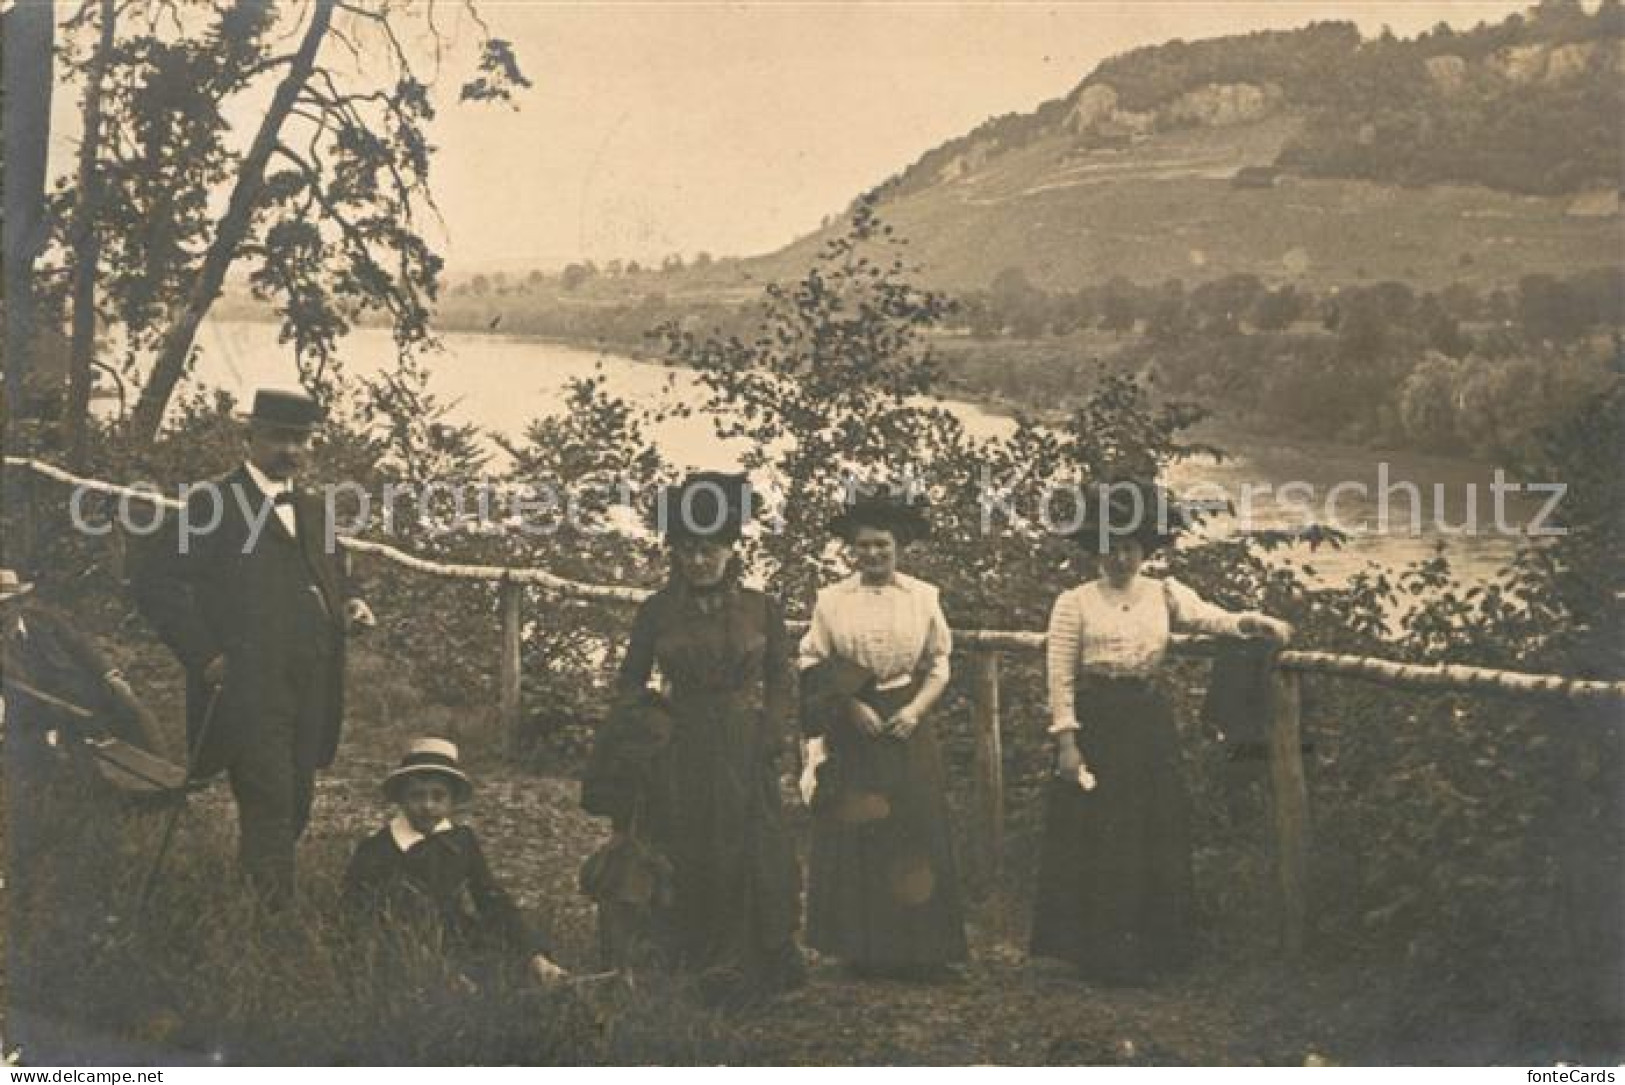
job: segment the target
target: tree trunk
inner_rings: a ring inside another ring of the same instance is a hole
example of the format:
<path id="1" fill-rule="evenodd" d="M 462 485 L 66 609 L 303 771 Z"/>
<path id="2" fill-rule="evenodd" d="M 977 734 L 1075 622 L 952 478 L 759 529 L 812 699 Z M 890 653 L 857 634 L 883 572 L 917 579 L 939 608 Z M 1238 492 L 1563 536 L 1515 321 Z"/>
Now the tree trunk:
<path id="1" fill-rule="evenodd" d="M 70 465 L 75 471 L 85 468 L 89 408 L 96 333 L 95 297 L 100 251 L 98 221 L 102 200 L 98 163 L 102 132 L 102 89 L 115 40 L 116 0 L 101 0 L 99 42 L 88 72 L 83 112 L 83 132 L 79 152 L 73 246 L 72 328 L 66 422 Z"/>
<path id="2" fill-rule="evenodd" d="M 3 18 L 3 138 L 5 239 L 3 269 L 6 314 L 4 340 L 4 377 L 8 413 L 13 419 L 28 412 L 26 386 L 38 322 L 37 299 L 34 287 L 34 264 L 46 241 L 45 182 L 49 141 L 55 19 L 54 4 L 47 0 L 32 0 L 14 5 Z"/>
<path id="3" fill-rule="evenodd" d="M 313 72 L 317 55 L 330 26 L 336 0 L 315 0 L 310 21 L 300 45 L 263 118 L 251 148 L 242 163 L 230 199 L 182 311 L 164 339 L 152 372 L 141 393 L 131 419 L 130 436 L 134 447 L 150 446 L 159 432 L 167 405 L 186 367 L 200 324 L 219 294 L 239 248 L 251 229 L 254 207 L 263 187 L 266 167 L 296 99 Z"/>

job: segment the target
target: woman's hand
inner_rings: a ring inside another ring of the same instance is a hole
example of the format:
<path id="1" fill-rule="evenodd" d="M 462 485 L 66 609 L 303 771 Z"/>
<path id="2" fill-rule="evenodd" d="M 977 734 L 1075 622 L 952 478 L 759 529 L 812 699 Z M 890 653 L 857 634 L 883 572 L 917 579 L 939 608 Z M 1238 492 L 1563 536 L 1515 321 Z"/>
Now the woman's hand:
<path id="1" fill-rule="evenodd" d="M 220 688 L 225 682 L 228 665 L 224 654 L 213 657 L 203 668 L 201 677 L 204 688 L 212 691 Z"/>
<path id="2" fill-rule="evenodd" d="M 1096 780 L 1085 763 L 1073 732 L 1062 732 L 1057 741 L 1057 754 L 1056 775 L 1059 779 L 1076 784 L 1085 791 L 1092 791 L 1096 785 Z"/>
<path id="3" fill-rule="evenodd" d="M 345 627 L 347 634 L 358 635 L 377 626 L 377 619 L 367 603 L 359 598 L 349 598 L 344 605 Z"/>
<path id="4" fill-rule="evenodd" d="M 568 972 L 556 964 L 544 954 L 538 953 L 531 957 L 528 963 L 528 969 L 532 978 L 542 986 L 555 986 L 568 979 Z"/>
<path id="5" fill-rule="evenodd" d="M 1076 777 L 1078 771 L 1083 765 L 1083 759 L 1073 732 L 1063 732 L 1057 739 L 1056 775 L 1063 777 Z"/>
<path id="6" fill-rule="evenodd" d="M 894 737 L 905 740 L 910 737 L 921 721 L 921 713 L 911 704 L 899 709 L 886 723 L 887 732 Z"/>

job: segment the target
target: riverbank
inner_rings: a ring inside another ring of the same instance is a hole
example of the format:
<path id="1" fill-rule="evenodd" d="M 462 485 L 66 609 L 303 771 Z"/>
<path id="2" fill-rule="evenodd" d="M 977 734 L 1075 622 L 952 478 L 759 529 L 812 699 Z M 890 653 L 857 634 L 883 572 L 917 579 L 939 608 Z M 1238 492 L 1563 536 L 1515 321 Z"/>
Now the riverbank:
<path id="1" fill-rule="evenodd" d="M 1136 338 L 1108 332 L 1087 332 L 1041 339 L 977 339 L 960 332 L 940 332 L 927 340 L 942 366 L 943 400 L 968 405 L 999 418 L 1029 417 L 1044 422 L 1061 422 L 1086 400 L 1100 373 L 1116 370 L 1142 371 L 1140 362 L 1111 361 L 1110 354 Z M 514 344 L 606 355 L 667 370 L 685 368 L 668 360 L 650 331 L 667 318 L 695 334 L 740 332 L 737 319 L 743 306 L 685 299 L 668 313 L 661 304 L 600 299 L 570 302 L 565 308 L 598 315 L 623 309 L 637 312 L 645 322 L 608 334 L 588 320 L 579 329 L 534 327 L 534 315 L 502 305 L 503 295 L 475 299 L 466 296 L 445 301 L 435 325 L 441 335 L 488 337 Z M 1311 455 L 1322 449 L 1341 461 L 1360 455 L 1372 460 L 1406 458 L 1437 465 L 1449 476 L 1499 466 L 1496 457 L 1451 453 L 1399 442 L 1339 440 L 1298 420 L 1265 417 L 1255 410 L 1247 413 L 1223 402 L 1202 404 L 1215 412 L 1191 431 L 1194 439 L 1224 447 L 1296 447 Z M 263 307 L 239 298 L 220 305 L 211 323 L 275 325 Z M 993 369 L 996 358 L 1005 373 L 994 381 L 980 371 Z M 1023 394 L 1013 394 L 1009 388 L 1025 382 Z M 1174 392 L 1169 398 L 1194 398 Z"/>

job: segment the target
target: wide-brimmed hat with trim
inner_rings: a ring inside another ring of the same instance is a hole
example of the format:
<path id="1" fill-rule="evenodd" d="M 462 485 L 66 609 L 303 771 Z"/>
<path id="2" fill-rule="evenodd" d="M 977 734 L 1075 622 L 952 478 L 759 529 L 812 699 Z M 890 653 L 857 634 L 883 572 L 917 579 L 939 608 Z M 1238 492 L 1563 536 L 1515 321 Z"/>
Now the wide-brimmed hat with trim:
<path id="1" fill-rule="evenodd" d="M 473 782 L 460 768 L 457 745 L 449 741 L 437 738 L 425 738 L 412 741 L 399 765 L 386 776 L 382 785 L 383 792 L 390 801 L 398 801 L 399 789 L 405 781 L 415 776 L 433 775 L 446 779 L 459 799 L 465 799 L 473 792 Z"/>
<path id="2" fill-rule="evenodd" d="M 9 568 L 0 568 L 0 602 L 6 601 L 26 595 L 32 591 L 34 586 L 32 583 L 23 581 L 15 571 Z"/>
<path id="3" fill-rule="evenodd" d="M 829 521 L 829 531 L 844 541 L 852 542 L 859 527 L 869 527 L 891 532 L 900 546 L 930 536 L 931 526 L 927 513 L 929 502 L 924 493 L 913 487 L 883 483 L 860 483 L 852 487 L 843 509 Z"/>
<path id="4" fill-rule="evenodd" d="M 664 487 L 657 493 L 652 526 L 669 541 L 698 540 L 732 543 L 740 539 L 744 526 L 755 514 L 757 501 L 747 474 L 713 471 L 704 471 L 690 475 L 677 485 Z"/>
<path id="5" fill-rule="evenodd" d="M 256 391 L 251 411 L 239 417 L 252 424 L 309 432 L 325 421 L 325 411 L 317 400 L 302 391 L 262 389 Z"/>
<path id="6" fill-rule="evenodd" d="M 1113 541 L 1129 538 L 1138 541 L 1148 553 L 1168 545 L 1193 524 L 1189 512 L 1168 489 L 1144 480 L 1120 480 L 1092 484 L 1081 489 L 1082 514 L 1080 523 L 1064 534 L 1083 549 L 1097 553 L 1105 552 Z"/>

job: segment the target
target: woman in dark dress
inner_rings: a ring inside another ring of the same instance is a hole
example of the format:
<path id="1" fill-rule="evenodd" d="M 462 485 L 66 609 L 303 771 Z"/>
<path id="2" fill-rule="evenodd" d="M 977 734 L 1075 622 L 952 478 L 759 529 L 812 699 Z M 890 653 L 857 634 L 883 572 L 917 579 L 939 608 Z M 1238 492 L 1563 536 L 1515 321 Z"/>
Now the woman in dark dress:
<path id="1" fill-rule="evenodd" d="M 810 739 L 808 764 L 816 764 L 808 910 L 808 941 L 818 951 L 840 958 L 855 971 L 913 978 L 942 977 L 946 966 L 968 958 L 940 745 L 928 714 L 948 684 L 951 635 L 934 586 L 896 571 L 898 550 L 927 533 L 928 525 L 920 510 L 886 491 L 863 491 L 831 527 L 849 546 L 858 572 L 820 591 L 800 655 L 803 686 L 803 727 Z"/>
<path id="2" fill-rule="evenodd" d="M 1050 618 L 1047 653 L 1052 735 L 1057 746 L 1056 775 L 1048 786 L 1031 947 L 1034 956 L 1068 960 L 1084 977 L 1110 983 L 1141 983 L 1187 964 L 1194 947 L 1193 897 L 1187 794 L 1181 775 L 1178 736 L 1170 705 L 1154 683 L 1174 630 L 1287 640 L 1291 627 L 1261 614 L 1234 614 L 1206 602 L 1178 581 L 1140 576 L 1145 556 L 1170 542 L 1184 518 L 1165 491 L 1146 483 L 1115 483 L 1091 490 L 1077 542 L 1100 555 L 1101 577 L 1059 595 Z"/>
<path id="3" fill-rule="evenodd" d="M 655 918 L 656 937 L 672 965 L 698 975 L 705 998 L 716 1003 L 739 1003 L 798 984 L 803 979 L 803 963 L 794 938 L 799 916 L 799 870 L 780 808 L 778 762 L 788 743 L 792 675 L 787 636 L 779 606 L 767 595 L 741 586 L 734 547 L 749 511 L 750 491 L 745 476 L 702 473 L 661 494 L 661 526 L 671 548 L 672 575 L 668 585 L 640 605 L 618 681 L 623 697 L 641 698 L 658 667 L 672 719 L 671 739 L 657 767 L 658 784 L 647 797 L 636 827 L 670 861 L 673 877 L 671 900 Z"/>

